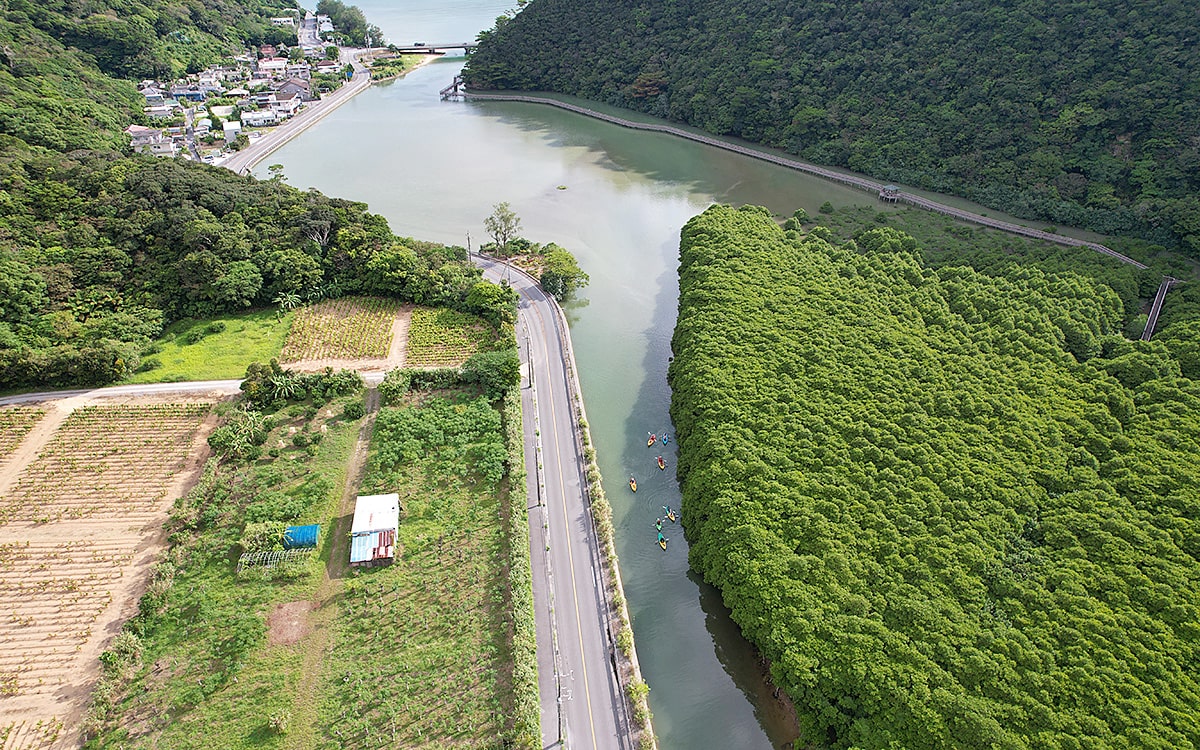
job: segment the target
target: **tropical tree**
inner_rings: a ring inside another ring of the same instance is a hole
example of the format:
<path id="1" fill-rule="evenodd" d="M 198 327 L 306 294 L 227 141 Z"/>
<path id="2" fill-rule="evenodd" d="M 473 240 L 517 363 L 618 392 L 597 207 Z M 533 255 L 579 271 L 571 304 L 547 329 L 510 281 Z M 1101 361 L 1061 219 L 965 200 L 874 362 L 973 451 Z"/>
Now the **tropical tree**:
<path id="1" fill-rule="evenodd" d="M 520 219 L 511 208 L 509 202 L 502 202 L 495 205 L 493 213 L 485 220 L 485 229 L 494 241 L 499 252 L 503 255 L 507 255 L 508 243 L 515 237 L 520 230 Z"/>

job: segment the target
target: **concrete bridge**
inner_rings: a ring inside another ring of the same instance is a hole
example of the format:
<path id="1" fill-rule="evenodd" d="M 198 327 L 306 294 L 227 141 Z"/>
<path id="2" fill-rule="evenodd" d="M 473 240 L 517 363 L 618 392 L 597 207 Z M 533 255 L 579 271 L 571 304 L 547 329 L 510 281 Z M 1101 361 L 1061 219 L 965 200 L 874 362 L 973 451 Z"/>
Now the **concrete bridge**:
<path id="1" fill-rule="evenodd" d="M 450 50 L 461 49 L 468 53 L 472 51 L 478 46 L 476 42 L 441 43 L 433 44 L 424 42 L 417 42 L 411 45 L 392 45 L 397 52 L 408 54 L 443 54 Z"/>

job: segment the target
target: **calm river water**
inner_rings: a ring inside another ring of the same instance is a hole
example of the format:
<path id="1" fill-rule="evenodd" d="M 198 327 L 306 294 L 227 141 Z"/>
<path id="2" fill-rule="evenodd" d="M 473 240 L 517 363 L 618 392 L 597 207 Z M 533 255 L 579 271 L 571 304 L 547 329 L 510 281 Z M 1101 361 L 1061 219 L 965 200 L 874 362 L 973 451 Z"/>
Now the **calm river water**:
<path id="1" fill-rule="evenodd" d="M 683 534 L 676 526 L 665 554 L 656 545 L 652 524 L 664 504 L 677 508 L 680 494 L 674 478 L 674 444 L 650 451 L 644 443 L 648 432 L 670 431 L 665 375 L 677 303 L 677 252 L 681 225 L 713 202 L 765 205 L 783 215 L 803 206 L 812 214 L 827 199 L 836 205 L 871 201 L 865 194 L 741 156 L 664 135 L 636 132 L 537 104 L 441 102 L 436 94 L 461 69 L 462 59 L 447 58 L 423 68 L 399 81 L 373 86 L 262 163 L 255 173 L 264 177 L 269 164 L 282 163 L 290 185 L 366 202 L 399 234 L 461 245 L 486 241 L 483 222 L 497 202 L 508 201 L 521 218 L 523 235 L 537 242 L 555 241 L 573 252 L 592 281 L 568 312 L 590 422 L 615 515 L 620 561 L 656 730 L 664 749 L 776 748 L 794 739 L 787 718 L 771 698 L 751 650 L 730 620 L 718 594 L 689 571 Z M 476 0 L 446 3 L 357 0 L 369 18 L 397 43 L 466 41 L 506 7 Z M 632 496 L 624 480 L 632 474 L 639 478 L 639 492 Z M 660 473 L 653 458 L 661 452 L 670 466 Z"/>

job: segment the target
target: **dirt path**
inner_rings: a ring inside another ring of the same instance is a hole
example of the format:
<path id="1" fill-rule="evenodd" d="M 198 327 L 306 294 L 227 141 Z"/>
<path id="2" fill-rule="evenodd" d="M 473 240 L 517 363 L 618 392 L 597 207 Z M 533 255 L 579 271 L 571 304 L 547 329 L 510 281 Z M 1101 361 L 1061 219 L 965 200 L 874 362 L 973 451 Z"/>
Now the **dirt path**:
<path id="1" fill-rule="evenodd" d="M 309 611 L 303 649 L 304 654 L 301 674 L 293 705 L 292 717 L 295 729 L 289 732 L 286 747 L 290 750 L 300 750 L 313 747 L 315 738 L 320 736 L 317 704 L 324 657 L 331 647 L 338 600 L 343 580 L 349 573 L 349 536 L 356 498 L 365 468 L 371 436 L 380 405 L 378 389 L 367 390 L 365 399 L 366 413 L 356 444 L 348 460 L 345 485 L 337 516 L 332 524 L 330 554 L 323 579 L 318 587 Z"/>

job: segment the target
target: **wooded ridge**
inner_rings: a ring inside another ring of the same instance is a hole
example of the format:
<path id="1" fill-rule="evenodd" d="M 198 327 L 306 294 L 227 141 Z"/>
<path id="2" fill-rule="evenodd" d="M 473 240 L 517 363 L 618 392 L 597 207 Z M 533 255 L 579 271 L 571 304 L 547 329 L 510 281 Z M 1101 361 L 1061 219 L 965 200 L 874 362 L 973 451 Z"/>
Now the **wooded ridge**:
<path id="1" fill-rule="evenodd" d="M 1195 7 L 1184 0 L 1075 0 L 1065 3 L 1046 0 L 900 0 L 896 2 L 795 3 L 788 0 L 714 2 L 710 0 L 618 0 L 602 4 L 563 0 L 537 0 L 484 34 L 463 75 L 471 87 L 558 91 L 644 112 L 786 150 L 818 163 L 846 167 L 881 179 L 959 195 L 1020 216 L 1112 234 L 1135 235 L 1200 256 L 1200 54 Z"/>

